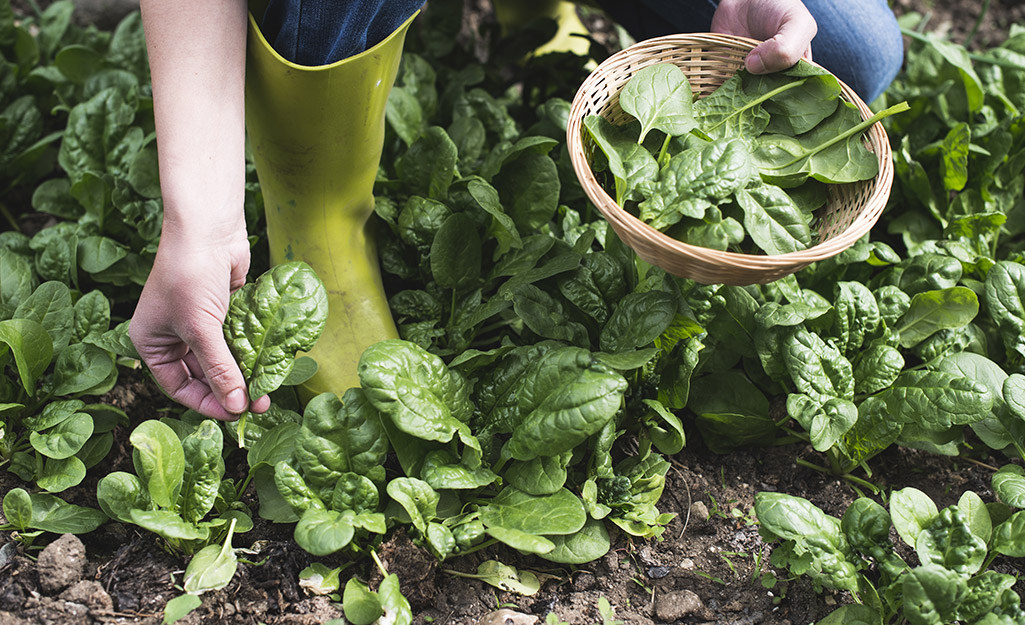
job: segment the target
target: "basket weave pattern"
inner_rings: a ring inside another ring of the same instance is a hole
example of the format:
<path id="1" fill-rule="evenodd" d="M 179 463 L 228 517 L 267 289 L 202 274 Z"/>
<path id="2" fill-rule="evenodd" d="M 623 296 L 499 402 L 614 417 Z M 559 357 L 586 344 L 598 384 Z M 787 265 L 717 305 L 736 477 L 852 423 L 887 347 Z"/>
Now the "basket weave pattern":
<path id="1" fill-rule="evenodd" d="M 747 38 L 715 34 L 688 34 L 667 36 L 640 42 L 610 57 L 595 69 L 580 87 L 572 103 L 567 130 L 567 143 L 575 172 L 585 192 L 626 244 L 633 248 L 642 259 L 673 274 L 707 284 L 720 283 L 738 285 L 769 282 L 789 275 L 812 263 L 838 254 L 866 234 L 878 219 L 887 202 L 893 177 L 893 166 L 888 138 L 881 124 L 875 124 L 863 135 L 868 149 L 878 156 L 880 167 L 875 179 L 842 185 L 829 185 L 829 201 L 817 211 L 812 226 L 819 234 L 819 243 L 807 249 L 778 255 L 759 255 L 720 251 L 687 244 L 659 232 L 618 206 L 597 181 L 589 166 L 589 158 L 594 148 L 593 142 L 582 130 L 583 118 L 593 114 L 602 116 L 615 125 L 631 119 L 619 106 L 619 93 L 634 73 L 648 65 L 673 62 L 683 70 L 697 98 L 708 95 L 743 66 L 745 56 L 758 42 Z M 850 88 L 841 82 L 841 97 L 857 106 L 864 120 L 873 113 Z"/>

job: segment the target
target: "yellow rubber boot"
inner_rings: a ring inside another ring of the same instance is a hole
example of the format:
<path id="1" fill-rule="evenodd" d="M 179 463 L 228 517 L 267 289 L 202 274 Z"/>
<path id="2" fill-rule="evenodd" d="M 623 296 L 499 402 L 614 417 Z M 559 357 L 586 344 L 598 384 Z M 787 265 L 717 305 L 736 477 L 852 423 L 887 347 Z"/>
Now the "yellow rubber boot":
<path id="1" fill-rule="evenodd" d="M 589 35 L 589 32 L 578 17 L 575 4 L 566 0 L 493 0 L 493 5 L 504 35 L 523 26 L 536 18 L 546 17 L 556 20 L 559 28 L 552 39 L 537 48 L 533 53 L 536 56 L 552 52 L 571 52 L 578 55 L 585 56 L 589 53 L 590 43 L 588 39 L 574 35 Z"/>
<path id="2" fill-rule="evenodd" d="M 328 289 L 329 316 L 326 328 L 311 354 L 320 367 L 317 374 L 300 389 L 306 399 L 327 390 L 340 394 L 359 383 L 356 366 L 363 350 L 373 342 L 398 336 L 382 286 L 376 248 L 366 226 L 374 204 L 372 190 L 383 146 L 385 105 L 398 69 L 405 34 L 412 17 L 383 42 L 360 54 L 329 65 L 310 67 L 288 62 L 269 45 L 250 14 L 246 77 L 246 126 L 264 199 L 271 263 L 302 260 L 313 267 Z"/>

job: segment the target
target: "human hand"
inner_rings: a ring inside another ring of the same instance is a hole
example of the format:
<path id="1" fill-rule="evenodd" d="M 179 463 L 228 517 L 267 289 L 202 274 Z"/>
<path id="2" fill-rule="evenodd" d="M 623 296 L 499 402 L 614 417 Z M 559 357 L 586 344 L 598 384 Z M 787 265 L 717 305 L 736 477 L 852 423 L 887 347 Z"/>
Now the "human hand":
<path id="1" fill-rule="evenodd" d="M 158 383 L 172 399 L 207 416 L 223 420 L 234 420 L 242 411 L 265 412 L 271 401 L 265 396 L 249 402 L 243 376 L 225 341 L 222 326 L 227 311 L 230 293 L 244 284 L 250 261 L 249 247 L 244 227 L 235 229 L 229 234 L 220 237 L 211 232 L 202 236 L 186 235 L 166 220 L 153 268 L 145 285 L 130 325 L 130 336 L 138 352 Z"/>
<path id="2" fill-rule="evenodd" d="M 764 41 L 750 52 L 744 61 L 748 71 L 758 74 L 787 69 L 802 58 L 811 59 L 811 42 L 818 30 L 814 19 L 800 0 L 721 0 L 713 17 L 711 28 L 716 32 L 754 38 Z"/>

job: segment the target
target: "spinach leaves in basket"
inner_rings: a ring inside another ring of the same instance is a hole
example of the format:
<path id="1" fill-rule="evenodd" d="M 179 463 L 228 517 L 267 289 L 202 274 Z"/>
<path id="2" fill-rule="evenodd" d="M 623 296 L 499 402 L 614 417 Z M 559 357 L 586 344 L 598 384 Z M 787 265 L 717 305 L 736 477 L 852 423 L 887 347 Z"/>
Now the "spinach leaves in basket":
<path id="1" fill-rule="evenodd" d="M 789 70 L 760 76 L 741 70 L 706 97 L 695 101 L 687 76 L 678 66 L 668 63 L 651 65 L 634 74 L 619 95 L 620 107 L 634 120 L 618 126 L 598 115 L 588 116 L 583 123 L 601 152 L 593 164 L 596 172 L 606 169 L 611 174 L 616 202 L 653 227 L 687 243 L 719 250 L 751 251 L 754 247 L 768 254 L 781 254 L 809 248 L 817 239 L 811 225 L 814 211 L 827 203 L 827 185 L 872 179 L 878 173 L 878 158 L 865 145 L 860 136 L 879 119 L 909 109 L 906 103 L 897 104 L 863 121 L 857 107 L 841 98 L 841 84 L 832 74 L 803 60 Z"/>

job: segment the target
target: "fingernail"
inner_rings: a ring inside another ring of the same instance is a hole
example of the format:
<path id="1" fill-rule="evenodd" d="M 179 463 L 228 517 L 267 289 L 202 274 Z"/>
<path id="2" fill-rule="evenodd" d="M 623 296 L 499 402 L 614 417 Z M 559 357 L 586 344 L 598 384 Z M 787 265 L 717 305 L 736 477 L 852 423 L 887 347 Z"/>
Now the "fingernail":
<path id="1" fill-rule="evenodd" d="M 747 69 L 753 73 L 762 73 L 766 72 L 764 63 L 759 52 L 751 52 L 748 56 L 746 61 Z"/>
<path id="2" fill-rule="evenodd" d="M 245 392 L 241 389 L 236 389 L 227 394 L 225 409 L 230 412 L 235 413 L 241 413 L 246 409 L 247 403 Z"/>

